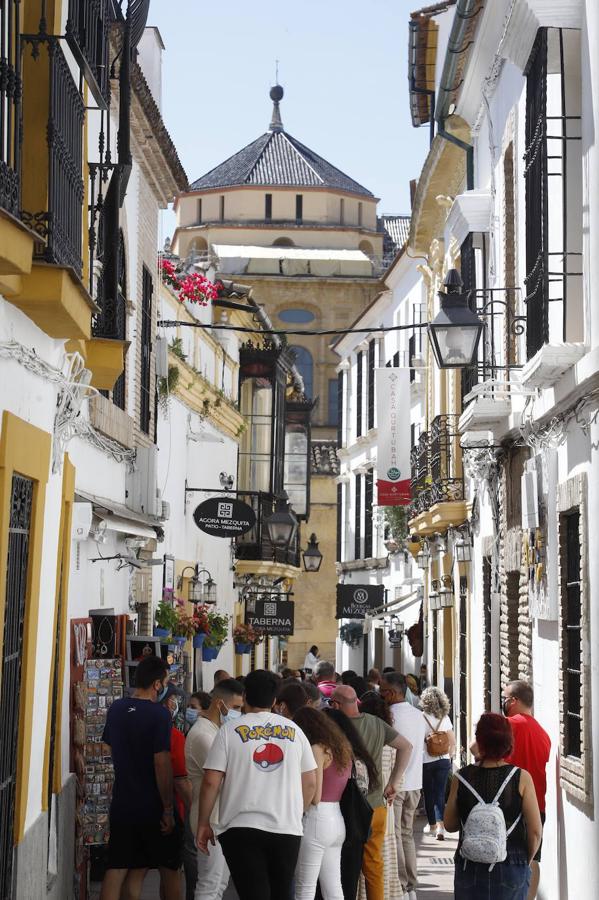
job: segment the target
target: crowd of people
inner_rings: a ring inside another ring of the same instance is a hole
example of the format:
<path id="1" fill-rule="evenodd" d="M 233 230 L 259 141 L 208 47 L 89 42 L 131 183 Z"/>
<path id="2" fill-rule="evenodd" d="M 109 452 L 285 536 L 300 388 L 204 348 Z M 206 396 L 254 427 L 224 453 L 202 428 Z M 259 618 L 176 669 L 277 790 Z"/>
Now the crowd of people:
<path id="1" fill-rule="evenodd" d="M 169 683 L 166 663 L 148 656 L 137 666 L 135 694 L 111 704 L 103 740 L 111 746 L 115 775 L 110 817 L 110 837 L 101 900 L 138 900 L 147 870 L 159 868 L 162 900 L 221 900 L 231 879 L 240 900 L 416 900 L 418 885 L 418 863 L 414 830 L 419 803 L 424 802 L 429 840 L 444 841 L 448 832 L 459 832 L 455 870 L 455 897 L 526 900 L 537 895 L 549 738 L 532 715 L 533 688 L 519 680 L 505 686 L 502 715 L 487 712 L 480 717 L 471 749 L 475 762 L 452 774 L 455 742 L 448 697 L 436 686 L 429 686 L 425 665 L 418 676 L 372 669 L 365 678 L 350 670 L 340 674 L 311 647 L 303 670 L 255 671 L 238 680 L 217 671 L 212 691 L 187 697 Z M 185 703 L 185 733 L 172 724 Z"/>

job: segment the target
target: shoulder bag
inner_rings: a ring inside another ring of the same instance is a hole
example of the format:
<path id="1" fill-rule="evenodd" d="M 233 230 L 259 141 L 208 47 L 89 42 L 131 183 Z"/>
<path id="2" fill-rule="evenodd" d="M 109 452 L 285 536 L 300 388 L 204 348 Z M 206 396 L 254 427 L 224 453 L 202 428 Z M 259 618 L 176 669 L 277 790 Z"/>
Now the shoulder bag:
<path id="1" fill-rule="evenodd" d="M 370 834 L 373 809 L 361 792 L 356 779 L 355 763 L 352 763 L 352 772 L 340 800 L 340 807 L 344 820 L 346 832 L 346 841 L 357 844 L 363 844 L 367 841 Z"/>

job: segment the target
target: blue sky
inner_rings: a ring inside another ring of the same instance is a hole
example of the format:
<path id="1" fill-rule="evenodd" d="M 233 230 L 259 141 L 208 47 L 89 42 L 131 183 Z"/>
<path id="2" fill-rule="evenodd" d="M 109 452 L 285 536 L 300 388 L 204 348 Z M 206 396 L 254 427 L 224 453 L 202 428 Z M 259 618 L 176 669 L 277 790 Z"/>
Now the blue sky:
<path id="1" fill-rule="evenodd" d="M 409 180 L 418 176 L 428 146 L 428 129 L 412 129 L 408 106 L 407 75 L 408 22 L 410 10 L 419 6 L 402 0 L 280 0 L 224 0 L 209 3 L 204 0 L 152 0 L 148 24 L 159 26 L 166 48 L 163 58 L 163 116 L 190 180 L 194 180 L 267 130 L 272 106 L 268 92 L 275 79 L 275 60 L 279 59 L 279 79 L 286 92 L 280 108 L 286 130 L 381 198 L 379 213 L 409 213 Z M 165 221 L 165 234 L 172 230 L 170 214 Z"/>

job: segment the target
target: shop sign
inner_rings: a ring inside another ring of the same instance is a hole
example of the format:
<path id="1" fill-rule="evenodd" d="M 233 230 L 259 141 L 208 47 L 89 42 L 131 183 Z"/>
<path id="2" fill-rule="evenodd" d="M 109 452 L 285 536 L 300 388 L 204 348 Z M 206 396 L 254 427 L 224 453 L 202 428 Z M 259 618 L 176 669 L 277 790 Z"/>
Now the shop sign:
<path id="1" fill-rule="evenodd" d="M 200 530 L 212 536 L 227 538 L 233 538 L 245 534 L 255 525 L 256 519 L 254 511 L 248 504 L 233 498 L 210 498 L 201 503 L 195 510 L 193 514 L 194 522 Z"/>
<path id="2" fill-rule="evenodd" d="M 245 623 L 271 636 L 289 636 L 294 634 L 294 601 L 279 599 L 275 596 L 250 598 L 246 598 L 246 606 Z"/>
<path id="3" fill-rule="evenodd" d="M 336 619 L 362 619 L 366 618 L 366 613 L 383 605 L 384 599 L 384 585 L 354 584 L 337 584 Z"/>
<path id="4" fill-rule="evenodd" d="M 377 460 L 377 497 L 379 506 L 400 506 L 409 504 L 411 499 L 410 484 L 410 391 L 409 368 L 385 368 L 375 369 L 376 405 L 378 413 Z"/>

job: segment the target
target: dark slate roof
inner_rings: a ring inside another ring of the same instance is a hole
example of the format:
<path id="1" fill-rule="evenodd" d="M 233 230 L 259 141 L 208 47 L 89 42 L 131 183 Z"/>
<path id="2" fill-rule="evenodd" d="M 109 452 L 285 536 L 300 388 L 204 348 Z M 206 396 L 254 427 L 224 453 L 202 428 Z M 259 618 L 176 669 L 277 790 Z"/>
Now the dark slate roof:
<path id="1" fill-rule="evenodd" d="M 269 131 L 191 184 L 190 189 L 195 191 L 244 185 L 307 187 L 320 187 L 340 190 L 373 198 L 372 193 L 284 131 Z"/>
<path id="2" fill-rule="evenodd" d="M 328 440 L 313 440 L 311 443 L 311 474 L 316 475 L 338 475 L 340 470 L 340 464 L 337 455 L 337 447 L 335 441 Z"/>
<path id="3" fill-rule="evenodd" d="M 383 242 L 383 254 L 385 258 L 394 256 L 406 243 L 408 239 L 410 230 L 410 216 L 404 215 L 384 215 L 379 218 L 379 231 L 383 231 L 384 235 Z"/>

